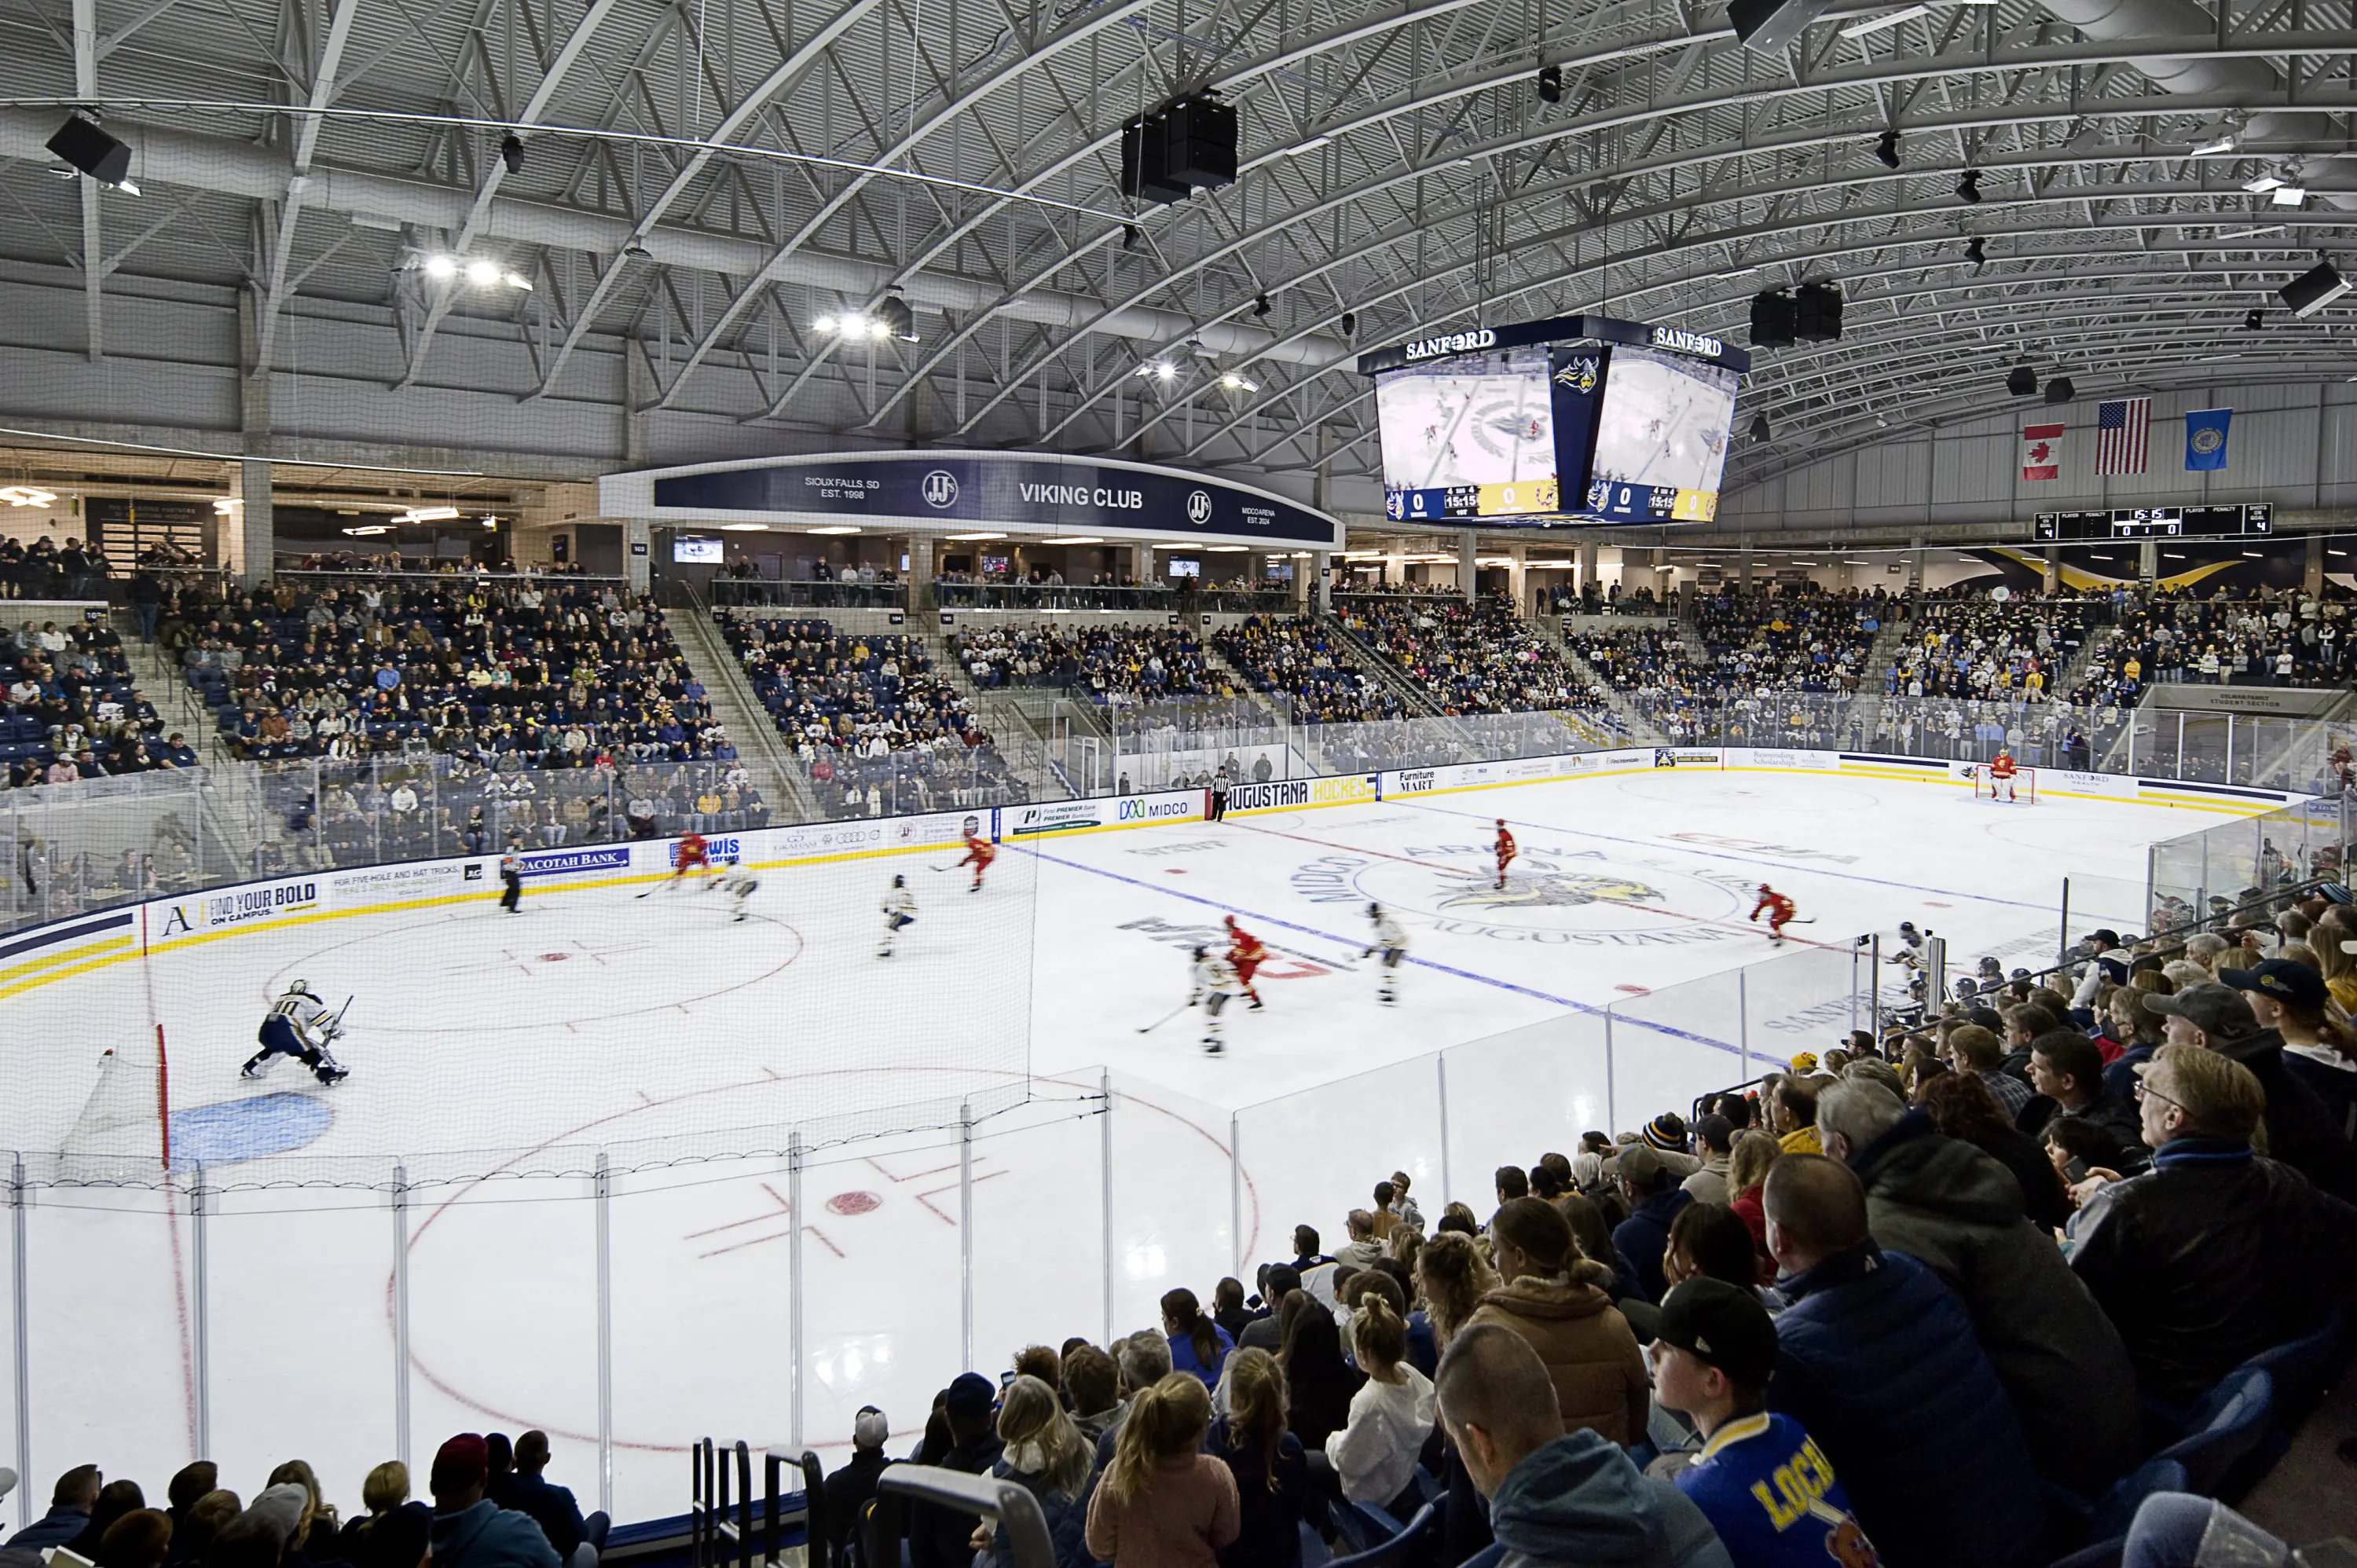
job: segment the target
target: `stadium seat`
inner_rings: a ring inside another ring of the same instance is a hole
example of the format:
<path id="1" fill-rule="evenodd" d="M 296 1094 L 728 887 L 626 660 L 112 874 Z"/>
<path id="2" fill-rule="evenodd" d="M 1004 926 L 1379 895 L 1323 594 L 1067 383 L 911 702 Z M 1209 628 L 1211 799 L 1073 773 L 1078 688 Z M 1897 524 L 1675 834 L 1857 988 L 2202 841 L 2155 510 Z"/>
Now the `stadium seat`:
<path id="1" fill-rule="evenodd" d="M 1389 1528 L 1389 1533 L 1381 1535 L 1353 1555 L 1334 1559 L 1331 1568 L 1402 1568 L 1416 1560 L 1438 1528 L 1439 1513 L 1435 1504 L 1426 1503 L 1404 1529 L 1380 1510 L 1362 1504 L 1352 1504 L 1348 1513 L 1361 1520 L 1369 1530 L 1373 1530 L 1377 1520 Z M 1346 1539 L 1351 1534 L 1351 1525 L 1347 1521 L 1343 1529 Z"/>
<path id="2" fill-rule="evenodd" d="M 2185 1490 L 2213 1497 L 2231 1470 L 2264 1436 L 2273 1401 L 2273 1380 L 2266 1371 L 2246 1368 L 2231 1374 L 2196 1405 L 2188 1434 L 2155 1455 L 2155 1460 L 2172 1460 L 2183 1466 L 2186 1475 Z"/>

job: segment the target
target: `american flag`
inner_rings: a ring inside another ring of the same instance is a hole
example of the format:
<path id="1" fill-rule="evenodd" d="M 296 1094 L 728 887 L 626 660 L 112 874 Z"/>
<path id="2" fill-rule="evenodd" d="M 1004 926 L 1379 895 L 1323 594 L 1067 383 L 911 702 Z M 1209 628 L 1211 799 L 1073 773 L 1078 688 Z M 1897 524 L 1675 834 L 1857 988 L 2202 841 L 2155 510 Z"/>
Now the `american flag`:
<path id="1" fill-rule="evenodd" d="M 2101 403 L 2098 410 L 2095 471 L 2100 475 L 2144 474 L 2147 467 L 2150 398 L 2139 397 Z"/>

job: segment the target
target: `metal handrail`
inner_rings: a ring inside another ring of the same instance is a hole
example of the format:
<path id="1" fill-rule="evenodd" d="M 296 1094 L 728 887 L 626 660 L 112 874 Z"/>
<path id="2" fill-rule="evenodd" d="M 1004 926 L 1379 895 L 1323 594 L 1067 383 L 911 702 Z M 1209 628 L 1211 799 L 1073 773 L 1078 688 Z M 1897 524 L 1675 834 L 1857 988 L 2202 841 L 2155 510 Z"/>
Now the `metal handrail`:
<path id="1" fill-rule="evenodd" d="M 878 1495 L 899 1495 L 975 1513 L 1006 1526 L 1016 1568 L 1055 1568 L 1055 1551 L 1039 1502 L 1030 1490 L 1016 1481 L 912 1464 L 888 1466 L 878 1476 Z"/>

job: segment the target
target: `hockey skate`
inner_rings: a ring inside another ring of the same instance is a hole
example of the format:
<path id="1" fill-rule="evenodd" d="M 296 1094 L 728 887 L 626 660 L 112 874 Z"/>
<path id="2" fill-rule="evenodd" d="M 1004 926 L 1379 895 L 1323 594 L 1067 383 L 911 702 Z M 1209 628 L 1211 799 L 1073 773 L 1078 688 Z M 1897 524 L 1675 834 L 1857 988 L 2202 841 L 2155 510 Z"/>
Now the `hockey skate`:
<path id="1" fill-rule="evenodd" d="M 1249 1009 L 1255 1011 L 1264 1010 L 1264 1003 L 1259 997 L 1254 996 L 1249 999 Z"/>
<path id="2" fill-rule="evenodd" d="M 1206 1054 L 1215 1056 L 1223 1054 L 1223 1045 L 1218 1037 L 1207 1036 L 1202 1043 Z"/>
<path id="3" fill-rule="evenodd" d="M 349 1077 L 349 1071 L 339 1067 L 330 1067 L 323 1066 L 316 1070 L 316 1076 L 321 1086 L 333 1086 Z"/>

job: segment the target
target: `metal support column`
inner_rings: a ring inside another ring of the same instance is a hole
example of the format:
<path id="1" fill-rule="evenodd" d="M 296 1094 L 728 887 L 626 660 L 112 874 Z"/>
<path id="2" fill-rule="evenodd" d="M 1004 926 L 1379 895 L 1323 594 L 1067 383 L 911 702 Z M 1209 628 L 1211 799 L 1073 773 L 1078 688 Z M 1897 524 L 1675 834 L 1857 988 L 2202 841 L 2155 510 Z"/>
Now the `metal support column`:
<path id="1" fill-rule="evenodd" d="M 1749 1045 L 1748 983 L 1745 970 L 1739 967 L 1736 972 L 1738 987 L 1738 1013 L 1737 1016 L 1741 1070 L 1741 1081 L 1749 1082 L 1752 1076 L 1750 1054 Z"/>
<path id="2" fill-rule="evenodd" d="M 1880 939 L 1878 931 L 1871 938 L 1868 977 L 1869 1019 L 1868 1028 L 1878 1044 L 1882 1037 L 1880 1025 Z"/>
<path id="3" fill-rule="evenodd" d="M 395 1456 L 412 1468 L 410 1377 L 411 1350 L 410 1324 L 408 1189 L 404 1166 L 395 1165 L 392 1196 L 395 1247 L 393 1268 L 394 1386 Z"/>
<path id="4" fill-rule="evenodd" d="M 1447 1056 L 1445 1051 L 1435 1053 L 1437 1077 L 1441 1199 L 1441 1208 L 1446 1208 L 1452 1189 L 1447 1061 Z"/>
<path id="5" fill-rule="evenodd" d="M 1619 1126 L 1616 1112 L 1616 1094 L 1614 1067 L 1614 1015 L 1609 1006 L 1604 1014 L 1604 1033 L 1606 1079 L 1606 1126 L 1608 1131 L 1617 1131 Z"/>
<path id="6" fill-rule="evenodd" d="M 191 1260 L 191 1373 L 195 1454 L 200 1457 L 212 1454 L 210 1412 L 210 1278 L 207 1212 L 209 1195 L 203 1164 L 197 1163 L 190 1196 Z"/>
<path id="7" fill-rule="evenodd" d="M 788 1209 L 792 1229 L 790 1240 L 790 1295 L 789 1309 L 791 1368 L 790 1444 L 795 1452 L 802 1452 L 805 1442 L 806 1400 L 806 1326 L 803 1238 L 803 1176 L 806 1154 L 802 1135 L 798 1128 L 790 1134 Z"/>
<path id="8" fill-rule="evenodd" d="M 32 1200 L 20 1157 L 13 1163 L 11 1180 L 12 1238 L 12 1290 L 16 1459 L 20 1477 L 16 1491 L 19 1529 L 33 1523 L 32 1500 L 37 1483 L 31 1448 L 28 1292 L 27 1286 L 28 1233 L 27 1212 Z"/>
<path id="9" fill-rule="evenodd" d="M 593 1178 L 596 1281 L 596 1337 L 599 1509 L 610 1514 L 613 1504 L 614 1452 L 613 1392 L 613 1298 L 610 1218 L 611 1176 L 607 1152 L 598 1151 Z"/>
<path id="10" fill-rule="evenodd" d="M 1103 1342 L 1110 1347 L 1114 1340 L 1115 1262 L 1114 1253 L 1114 1101 L 1109 1070 L 1101 1072 L 1101 1236 L 1103 1275 Z"/>
<path id="11" fill-rule="evenodd" d="M 974 1364 L 974 1323 L 973 1281 L 974 1246 L 973 1122 L 970 1101 L 961 1103 L 959 1121 L 960 1163 L 959 1188 L 960 1215 L 961 1369 L 971 1369 Z"/>

